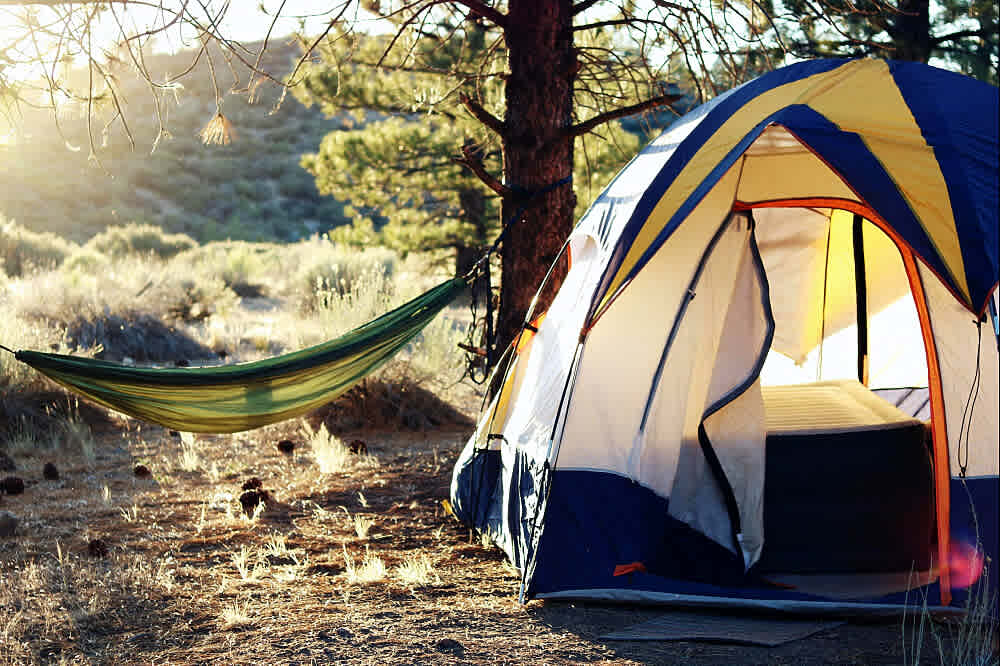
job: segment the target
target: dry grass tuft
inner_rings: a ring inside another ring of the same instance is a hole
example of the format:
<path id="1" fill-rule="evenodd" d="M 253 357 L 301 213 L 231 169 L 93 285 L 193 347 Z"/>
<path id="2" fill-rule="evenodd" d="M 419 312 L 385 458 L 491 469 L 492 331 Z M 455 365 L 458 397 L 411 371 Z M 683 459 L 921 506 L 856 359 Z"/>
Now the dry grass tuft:
<path id="1" fill-rule="evenodd" d="M 348 521 L 358 538 L 364 540 L 368 539 L 371 528 L 375 525 L 375 521 L 368 517 L 357 514 L 352 516 L 346 507 L 342 507 L 347 517 Z"/>
<path id="2" fill-rule="evenodd" d="M 251 583 L 259 581 L 268 573 L 269 565 L 262 553 L 244 545 L 240 545 L 240 551 L 232 553 L 231 558 L 232 562 L 236 568 L 241 581 Z"/>
<path id="3" fill-rule="evenodd" d="M 438 578 L 434 573 L 433 566 L 429 557 L 423 553 L 407 559 L 396 567 L 395 572 L 396 576 L 405 584 L 411 587 L 416 587 L 425 586 L 430 584 Z"/>
<path id="4" fill-rule="evenodd" d="M 969 589 L 969 594 L 964 604 L 965 614 L 959 618 L 951 617 L 936 617 L 929 608 L 926 593 L 922 594 L 921 604 L 915 613 L 904 613 L 902 620 L 902 632 L 903 664 L 916 666 L 928 660 L 922 658 L 925 643 L 929 637 L 938 651 L 929 661 L 945 666 L 996 666 L 1000 657 L 1000 636 L 997 625 L 998 599 L 990 580 L 988 562 L 980 559 L 981 550 L 971 549 L 968 555 L 967 569 L 980 568 L 981 576 Z"/>
<path id="5" fill-rule="evenodd" d="M 248 611 L 250 602 L 247 600 L 241 605 L 237 600 L 225 606 L 220 613 L 220 628 L 226 630 L 254 625 L 254 620 Z"/>
<path id="6" fill-rule="evenodd" d="M 182 471 L 189 472 L 196 472 L 200 470 L 202 466 L 202 461 L 197 448 L 194 434 L 187 432 L 180 433 L 181 439 L 181 454 L 179 460 L 179 467 Z"/>
<path id="7" fill-rule="evenodd" d="M 387 574 L 387 569 L 382 559 L 371 554 L 367 547 L 361 564 L 356 564 L 347 550 L 346 546 L 342 546 L 345 563 L 345 577 L 350 584 L 367 584 L 384 580 Z"/>
<path id="8" fill-rule="evenodd" d="M 330 434 L 324 423 L 315 431 L 307 422 L 303 427 L 303 434 L 312 449 L 315 460 L 322 474 L 332 474 L 341 472 L 347 469 L 351 461 L 351 455 L 347 446 L 337 437 Z"/>

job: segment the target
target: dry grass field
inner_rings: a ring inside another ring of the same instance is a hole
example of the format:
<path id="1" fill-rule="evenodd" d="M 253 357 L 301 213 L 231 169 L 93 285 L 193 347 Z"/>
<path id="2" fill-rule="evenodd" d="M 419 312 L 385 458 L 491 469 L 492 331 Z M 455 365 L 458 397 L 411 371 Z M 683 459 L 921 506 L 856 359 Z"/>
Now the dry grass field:
<path id="1" fill-rule="evenodd" d="M 905 634 L 898 619 L 845 625 L 774 649 L 725 644 L 614 642 L 599 637 L 660 613 L 651 608 L 517 601 L 518 576 L 498 551 L 476 538 L 444 511 L 451 469 L 479 408 L 478 388 L 458 382 L 462 359 L 454 351 L 457 311 L 449 314 L 401 358 L 331 405 L 308 417 L 237 435 L 197 436 L 169 431 L 76 402 L 6 356 L 0 359 L 0 448 L 17 468 L 0 474 L 22 478 L 25 490 L 0 496 L 0 509 L 19 518 L 14 534 L 0 537 L 0 664 L 135 664 L 508 663 L 891 664 L 903 662 Z M 137 256 L 111 259 L 92 250 L 68 250 L 66 261 L 5 278 L 0 303 L 0 342 L 13 347 L 65 350 L 164 365 L 185 353 L 193 364 L 252 359 L 290 349 L 350 328 L 397 299 L 438 279 L 416 263 L 373 253 L 359 269 L 319 240 L 282 249 L 231 244 L 196 248 L 168 257 Z M 943 643 L 926 631 L 922 661 L 948 661 L 951 629 L 942 627 Z"/>
<path id="2" fill-rule="evenodd" d="M 903 659 L 899 620 L 848 625 L 775 649 L 700 643 L 605 642 L 598 636 L 656 615 L 656 609 L 542 602 L 517 604 L 517 576 L 497 550 L 481 543 L 442 510 L 453 462 L 468 430 L 449 428 L 423 432 L 355 431 L 324 441 L 317 415 L 312 437 L 299 421 L 235 436 L 177 437 L 160 428 L 113 418 L 93 425 L 94 455 L 25 454 L 14 458 L 27 485 L 24 494 L 4 497 L 2 507 L 21 517 L 16 537 L 0 540 L 0 664 L 49 663 L 549 663 L 822 663 L 891 664 Z M 255 478 L 269 498 L 246 513 L 239 498 Z M 367 455 L 328 450 L 356 440 L 367 443 Z M 59 480 L 44 480 L 41 468 L 50 460 L 58 467 Z M 286 438 L 298 444 L 290 455 L 280 452 L 275 443 Z M 135 474 L 138 464 L 150 470 L 147 478 Z"/>

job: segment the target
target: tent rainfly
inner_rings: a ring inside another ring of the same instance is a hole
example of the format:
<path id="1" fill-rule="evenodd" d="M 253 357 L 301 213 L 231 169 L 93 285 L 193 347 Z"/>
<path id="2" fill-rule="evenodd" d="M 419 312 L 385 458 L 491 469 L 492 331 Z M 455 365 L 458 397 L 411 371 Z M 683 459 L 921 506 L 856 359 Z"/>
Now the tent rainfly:
<path id="1" fill-rule="evenodd" d="M 568 598 L 822 610 L 890 611 L 907 602 L 954 607 L 967 598 L 986 561 L 990 588 L 996 586 L 998 503 L 998 90 L 991 85 L 922 64 L 865 59 L 809 61 L 785 67 L 733 89 L 684 116 L 638 154 L 598 197 L 565 244 L 571 267 L 546 313 L 532 312 L 496 379 L 499 389 L 455 466 L 450 499 L 455 515 L 491 538 L 522 573 L 521 598 Z"/>

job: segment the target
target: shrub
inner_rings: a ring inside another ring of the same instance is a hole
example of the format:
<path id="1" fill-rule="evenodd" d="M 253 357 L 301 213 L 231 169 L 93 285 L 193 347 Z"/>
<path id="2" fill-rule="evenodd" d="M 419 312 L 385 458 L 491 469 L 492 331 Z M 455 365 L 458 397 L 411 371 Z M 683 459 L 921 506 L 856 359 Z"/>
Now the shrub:
<path id="1" fill-rule="evenodd" d="M 108 257 L 91 249 L 82 248 L 76 251 L 63 261 L 61 268 L 64 273 L 78 273 L 101 274 L 105 273 L 111 265 L 111 263 Z"/>
<path id="2" fill-rule="evenodd" d="M 388 299 L 393 293 L 392 279 L 399 257 L 393 251 L 380 247 L 367 248 L 360 251 L 333 243 L 326 239 L 314 239 L 300 243 L 296 249 L 299 258 L 298 301 L 301 310 L 308 312 L 329 312 L 339 320 L 343 314 L 361 324 L 373 315 L 387 311 Z M 349 330 L 354 326 L 349 326 L 338 332 Z"/>
<path id="3" fill-rule="evenodd" d="M 0 259 L 4 271 L 8 276 L 17 277 L 36 270 L 54 268 L 60 265 L 67 256 L 77 249 L 76 245 L 52 233 L 46 232 L 34 232 L 14 222 L 0 218 Z"/>
<path id="4" fill-rule="evenodd" d="M 161 259 L 167 259 L 196 246 L 196 242 L 187 235 L 166 233 L 161 228 L 147 224 L 131 223 L 120 227 L 110 227 L 95 236 L 86 244 L 84 248 L 115 258 L 138 255 L 142 256 L 151 254 Z"/>

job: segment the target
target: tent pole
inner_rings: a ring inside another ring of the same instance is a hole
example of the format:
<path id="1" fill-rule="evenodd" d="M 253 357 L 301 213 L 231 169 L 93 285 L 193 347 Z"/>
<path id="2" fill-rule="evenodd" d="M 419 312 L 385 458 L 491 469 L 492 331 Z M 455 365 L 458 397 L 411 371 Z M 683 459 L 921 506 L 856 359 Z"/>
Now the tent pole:
<path id="1" fill-rule="evenodd" d="M 858 380 L 866 387 L 869 383 L 869 357 L 868 324 L 867 291 L 864 251 L 863 231 L 864 219 L 861 215 L 853 214 L 853 251 L 856 294 L 857 327 Z"/>
<path id="2" fill-rule="evenodd" d="M 946 413 L 942 391 L 940 368 L 930 315 L 922 280 L 914 256 L 909 248 L 899 247 L 916 308 L 924 341 L 928 372 L 929 397 L 931 406 L 931 426 L 934 475 L 939 583 L 942 604 L 946 606 L 951 603 L 951 586 L 949 566 L 950 540 L 950 484 L 951 480 L 948 439 L 946 421 Z"/>

